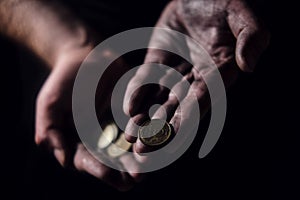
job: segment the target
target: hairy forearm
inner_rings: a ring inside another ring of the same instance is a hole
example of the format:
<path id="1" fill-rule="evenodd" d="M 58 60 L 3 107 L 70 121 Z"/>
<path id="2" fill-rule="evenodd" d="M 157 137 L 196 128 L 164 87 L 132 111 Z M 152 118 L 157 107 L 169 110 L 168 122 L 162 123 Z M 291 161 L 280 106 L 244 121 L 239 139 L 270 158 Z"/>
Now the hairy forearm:
<path id="1" fill-rule="evenodd" d="M 51 66 L 55 65 L 55 63 L 61 52 L 67 49 L 86 45 L 89 41 L 89 33 L 83 23 L 78 19 L 62 5 L 59 2 L 51 0 L 0 0 L 0 33 L 1 33 L 13 39 L 32 50 L 34 53 Z"/>

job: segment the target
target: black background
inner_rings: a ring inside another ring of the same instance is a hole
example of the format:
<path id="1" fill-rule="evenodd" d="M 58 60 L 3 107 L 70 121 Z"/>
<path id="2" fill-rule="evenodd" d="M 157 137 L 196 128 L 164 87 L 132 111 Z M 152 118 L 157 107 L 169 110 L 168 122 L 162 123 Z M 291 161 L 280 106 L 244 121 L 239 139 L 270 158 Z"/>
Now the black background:
<path id="1" fill-rule="evenodd" d="M 197 154 L 200 147 L 200 142 L 194 142 L 192 147 L 177 161 L 166 168 L 153 173 L 144 181 L 129 192 L 121 193 L 107 186 L 100 181 L 88 175 L 61 168 L 53 156 L 34 145 L 34 117 L 35 99 L 41 85 L 47 76 L 40 63 L 33 60 L 29 52 L 19 47 L 4 37 L 0 38 L 1 62 L 1 140 L 2 147 L 1 162 L 2 172 L 1 179 L 5 187 L 1 186 L 1 190 L 12 198 L 16 197 L 44 199 L 66 198 L 70 199 L 115 198 L 151 198 L 175 196 L 181 194 L 189 198 L 196 194 L 198 199 L 217 196 L 244 199 L 244 198 L 275 197 L 287 198 L 296 195 L 296 189 L 299 189 L 299 181 L 296 164 L 299 159 L 295 137 L 300 131 L 296 128 L 298 121 L 296 95 L 299 91 L 298 84 L 299 77 L 296 71 L 299 65 L 296 61 L 299 56 L 293 48 L 297 48 L 296 22 L 297 17 L 292 5 L 270 1 L 259 2 L 257 12 L 263 18 L 272 34 L 271 43 L 252 74 L 242 74 L 237 83 L 228 93 L 228 109 L 226 122 L 221 138 L 211 153 L 203 159 L 198 159 Z M 122 2 L 122 13 L 119 17 L 127 13 L 128 18 L 119 26 L 119 30 L 144 26 L 153 26 L 165 2 L 146 1 L 138 4 Z M 114 29 L 112 33 L 120 31 Z M 72 5 L 76 11 L 76 6 Z"/>

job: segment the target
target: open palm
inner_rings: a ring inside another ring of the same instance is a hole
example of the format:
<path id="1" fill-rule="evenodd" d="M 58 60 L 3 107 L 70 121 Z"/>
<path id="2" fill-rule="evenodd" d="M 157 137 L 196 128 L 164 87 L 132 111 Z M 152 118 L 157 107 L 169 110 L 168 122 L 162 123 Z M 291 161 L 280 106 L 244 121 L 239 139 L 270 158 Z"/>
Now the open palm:
<path id="1" fill-rule="evenodd" d="M 269 41 L 269 35 L 258 21 L 247 5 L 244 0 L 178 0 L 170 2 L 162 14 L 156 26 L 170 29 L 181 32 L 189 36 L 198 42 L 212 58 L 221 74 L 226 88 L 233 84 L 241 70 L 247 72 L 253 71 L 255 65 L 259 57 L 267 46 Z M 136 138 L 137 129 L 134 131 L 132 123 L 140 124 L 148 118 L 148 114 L 147 109 L 153 104 L 158 103 L 162 103 L 162 107 L 158 108 L 151 118 L 162 118 L 166 117 L 168 122 L 172 124 L 176 133 L 180 126 L 190 131 L 193 127 L 185 127 L 192 116 L 193 103 L 189 100 L 192 95 L 196 96 L 201 110 L 201 114 L 205 114 L 210 107 L 210 102 L 208 90 L 204 80 L 209 80 L 212 73 L 212 69 L 208 67 L 201 55 L 202 49 L 186 41 L 177 41 L 171 35 L 163 34 L 157 34 L 154 32 L 151 39 L 150 44 L 163 49 L 178 49 L 178 51 L 182 51 L 190 57 L 193 63 L 189 63 L 180 57 L 169 52 L 157 49 L 149 49 L 145 59 L 145 63 L 157 63 L 166 65 L 174 68 L 184 76 L 184 79 L 190 82 L 190 87 L 186 88 L 178 82 L 173 84 L 174 86 L 171 90 L 175 90 L 180 97 L 172 95 L 172 92 L 164 87 L 142 87 L 135 91 L 133 96 L 129 96 L 136 85 L 140 85 L 148 77 L 152 75 L 157 75 L 154 67 L 143 68 L 137 71 L 127 88 L 124 102 L 129 102 L 129 104 L 124 104 L 124 111 L 133 118 L 126 128 L 126 137 L 128 141 L 135 142 L 135 150 L 138 152 L 145 152 L 151 150 Z M 172 74 L 167 71 L 157 77 L 160 82 L 170 81 Z M 178 98 L 183 100 L 179 106 Z M 167 116 L 164 116 L 166 111 Z"/>

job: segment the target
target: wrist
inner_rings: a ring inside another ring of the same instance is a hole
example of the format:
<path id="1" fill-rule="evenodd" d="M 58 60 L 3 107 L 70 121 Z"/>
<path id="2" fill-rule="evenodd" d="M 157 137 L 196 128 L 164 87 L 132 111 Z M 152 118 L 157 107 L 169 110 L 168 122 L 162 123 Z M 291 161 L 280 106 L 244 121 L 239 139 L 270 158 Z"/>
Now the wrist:
<path id="1" fill-rule="evenodd" d="M 75 29 L 77 30 L 72 31 L 72 34 L 67 34 L 59 38 L 49 46 L 49 49 L 46 49 L 44 54 L 42 55 L 42 59 L 44 59 L 50 68 L 53 68 L 57 66 L 61 61 L 62 60 L 68 60 L 73 59 L 75 63 L 76 61 L 83 60 L 88 53 L 95 47 L 98 41 L 100 41 L 100 38 L 86 28 L 80 27 L 79 27 Z"/>
<path id="2" fill-rule="evenodd" d="M 36 1 L 26 0 L 22 1 L 14 0 L 6 0 L 1 1 L 0 12 L 0 32 L 26 47 L 52 68 L 59 58 L 61 54 L 71 49 L 78 49 L 96 42 L 92 40 L 95 34 L 91 34 L 92 32 L 89 28 L 66 7 L 58 1 Z"/>

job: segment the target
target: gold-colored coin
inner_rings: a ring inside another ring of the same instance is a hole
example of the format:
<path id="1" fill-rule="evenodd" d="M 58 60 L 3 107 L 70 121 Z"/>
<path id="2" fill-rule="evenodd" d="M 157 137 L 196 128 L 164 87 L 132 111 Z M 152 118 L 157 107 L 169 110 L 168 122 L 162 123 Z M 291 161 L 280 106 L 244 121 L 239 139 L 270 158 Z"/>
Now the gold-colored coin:
<path id="1" fill-rule="evenodd" d="M 138 131 L 139 138 L 143 144 L 147 145 L 148 146 L 157 146 L 161 145 L 166 142 L 167 142 L 171 135 L 172 131 L 170 125 L 166 121 L 158 119 L 154 119 L 147 121 L 139 128 L 139 133 Z"/>
<path id="2" fill-rule="evenodd" d="M 123 132 L 115 143 L 110 145 L 107 150 L 108 155 L 113 158 L 119 157 L 120 156 L 127 152 L 131 147 L 132 145 L 132 143 L 130 143 L 125 139 L 125 135 Z"/>
<path id="3" fill-rule="evenodd" d="M 103 149 L 107 147 L 110 144 L 117 138 L 118 134 L 118 128 L 115 123 L 110 123 L 112 124 L 107 125 L 101 134 L 98 141 L 97 146 L 98 148 Z"/>

